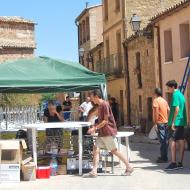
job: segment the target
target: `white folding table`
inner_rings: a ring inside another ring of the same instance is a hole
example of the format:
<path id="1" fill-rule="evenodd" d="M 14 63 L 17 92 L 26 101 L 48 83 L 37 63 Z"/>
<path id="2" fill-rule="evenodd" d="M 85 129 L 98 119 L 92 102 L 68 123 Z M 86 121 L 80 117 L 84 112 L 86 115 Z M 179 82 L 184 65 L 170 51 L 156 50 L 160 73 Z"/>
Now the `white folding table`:
<path id="1" fill-rule="evenodd" d="M 118 132 L 116 136 L 116 137 L 118 141 L 118 149 L 120 152 L 121 146 L 121 138 L 125 138 L 126 149 L 127 155 L 128 160 L 130 161 L 130 150 L 129 141 L 129 137 L 134 135 L 134 132 Z"/>
<path id="2" fill-rule="evenodd" d="M 51 129 L 56 128 L 69 129 L 74 130 L 78 130 L 78 136 L 79 154 L 79 175 L 82 175 L 82 159 L 83 155 L 82 136 L 82 128 L 91 125 L 91 123 L 87 122 L 58 122 L 54 123 L 48 123 L 30 124 L 24 125 L 23 124 L 22 129 L 31 129 L 32 133 L 32 142 L 33 158 L 36 165 L 37 167 L 37 150 L 36 135 L 36 131 L 39 130 Z"/>

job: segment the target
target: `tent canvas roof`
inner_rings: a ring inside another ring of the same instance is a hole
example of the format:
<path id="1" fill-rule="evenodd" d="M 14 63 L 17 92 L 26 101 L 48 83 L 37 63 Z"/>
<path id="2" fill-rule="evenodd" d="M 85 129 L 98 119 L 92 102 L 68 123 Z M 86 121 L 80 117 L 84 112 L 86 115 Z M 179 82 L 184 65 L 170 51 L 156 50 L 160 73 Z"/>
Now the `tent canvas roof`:
<path id="1" fill-rule="evenodd" d="M 75 92 L 80 91 L 91 90 L 97 88 L 106 83 L 106 79 L 104 74 L 92 72 L 78 63 L 54 59 L 47 57 L 39 57 L 35 58 L 25 59 L 20 59 L 15 61 L 11 61 L 0 64 L 0 93 L 33 93 L 56 92 Z"/>

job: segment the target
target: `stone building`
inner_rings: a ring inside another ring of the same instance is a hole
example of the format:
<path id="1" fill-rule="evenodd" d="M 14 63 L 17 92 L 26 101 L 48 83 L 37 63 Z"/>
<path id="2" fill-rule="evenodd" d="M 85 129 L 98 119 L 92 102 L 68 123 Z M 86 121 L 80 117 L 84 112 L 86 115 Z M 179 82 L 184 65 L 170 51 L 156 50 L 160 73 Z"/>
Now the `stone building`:
<path id="1" fill-rule="evenodd" d="M 137 14 L 141 19 L 141 29 L 145 27 L 149 23 L 149 19 L 154 15 L 159 12 L 164 10 L 180 1 L 181 0 L 134 0 L 136 1 L 128 0 L 102 0 L 102 6 L 98 6 L 101 13 L 102 18 L 98 17 L 96 17 L 100 19 L 103 27 L 100 27 L 98 34 L 100 41 L 96 40 L 97 44 L 93 43 L 94 47 L 89 45 L 91 40 L 86 40 L 85 36 L 89 33 L 84 27 L 86 19 L 88 20 L 88 15 L 90 10 L 95 8 L 86 8 L 79 16 L 76 20 L 78 24 L 79 32 L 79 48 L 83 47 L 85 51 L 85 55 L 79 61 L 89 68 L 96 71 L 105 73 L 107 77 L 108 93 L 111 97 L 115 97 L 119 104 L 120 111 L 120 124 L 122 125 L 125 123 L 131 124 L 131 115 L 130 95 L 129 82 L 129 72 L 127 60 L 128 49 L 127 45 L 123 46 L 123 42 L 128 40 L 134 33 L 131 28 L 130 23 L 133 14 Z M 90 26 L 90 33 L 94 30 Z M 156 53 L 155 54 L 154 59 L 156 59 Z M 133 65 L 137 63 L 132 62 Z M 85 35 L 83 34 L 85 30 Z M 89 21 L 90 24 L 92 21 Z M 96 21 L 92 22 L 96 23 Z M 101 43 L 103 40 L 103 44 Z"/>
<path id="2" fill-rule="evenodd" d="M 94 48 L 100 43 L 103 41 L 102 32 L 103 32 L 102 17 L 102 5 L 97 5 L 90 7 L 86 7 L 76 19 L 75 22 L 77 24 L 78 30 L 78 45 L 79 49 L 82 48 L 83 48 L 84 52 L 83 53 L 85 54 L 79 57 L 80 61 L 80 63 L 84 65 L 86 67 L 93 70 L 94 68 L 91 53 L 90 55 L 90 50 Z"/>
<path id="3" fill-rule="evenodd" d="M 94 71 L 102 73 L 104 72 L 104 67 L 103 69 L 101 62 L 102 64 L 102 60 L 104 56 L 104 45 L 102 41 L 100 44 L 99 44 L 95 47 L 90 50 L 90 53 L 93 59 L 92 58 L 93 64 L 94 68 L 93 66 Z"/>
<path id="4" fill-rule="evenodd" d="M 181 84 L 189 56 L 190 56 L 190 0 L 185 0 L 180 3 L 173 6 L 169 9 L 160 13 L 151 19 L 151 24 L 154 28 L 155 32 L 158 31 L 159 34 L 158 37 L 159 44 L 158 53 L 160 57 L 158 64 L 160 65 L 161 73 L 161 86 L 163 90 L 163 94 L 166 99 L 170 102 L 171 98 L 171 94 L 169 94 L 165 84 L 169 80 L 173 80 L 173 79 L 177 81 L 179 85 Z M 185 93 L 187 100 L 188 115 L 190 118 L 190 113 L 189 109 L 190 105 L 190 93 L 189 82 Z"/>
<path id="5" fill-rule="evenodd" d="M 141 124 L 143 132 L 148 132 L 152 125 L 153 124 L 152 119 L 152 101 L 154 97 L 154 89 L 157 87 L 162 87 L 165 82 L 163 79 L 164 76 L 169 76 L 171 71 L 164 71 L 161 67 L 161 61 L 163 58 L 163 54 L 160 53 L 160 41 L 160 35 L 161 35 L 159 27 L 155 25 L 149 21 L 148 26 L 143 25 L 144 29 L 138 33 L 132 35 L 126 39 L 124 45 L 126 48 L 127 54 L 126 65 L 129 77 L 128 76 L 129 81 L 128 92 L 129 92 L 130 112 L 129 116 L 132 124 Z M 152 36 L 147 36 L 147 31 L 152 32 Z M 163 11 L 165 12 L 158 13 L 158 15 L 161 15 L 168 11 Z M 154 19 L 159 17 L 155 16 Z"/>
<path id="6" fill-rule="evenodd" d="M 148 132 L 153 123 L 152 112 L 152 101 L 154 97 L 154 90 L 159 82 L 159 78 L 157 74 L 157 68 L 155 64 L 155 53 L 153 36 L 148 38 L 145 36 L 133 35 L 125 41 L 125 44 L 128 48 L 128 65 L 129 75 L 130 97 L 130 110 L 131 123 L 134 125 L 141 125 L 143 132 Z"/>
<path id="7" fill-rule="evenodd" d="M 34 51 L 36 47 L 35 40 L 34 29 L 35 31 L 35 23 L 29 20 L 20 17 L 16 17 L 0 16 L 0 63 L 1 63 L 8 60 L 14 60 L 14 59 L 30 57 L 34 56 Z"/>
<path id="8" fill-rule="evenodd" d="M 104 73 L 107 73 L 108 83 L 108 93 L 117 99 L 120 107 L 120 111 L 121 115 L 120 118 L 121 124 L 126 123 L 131 123 L 130 109 L 129 82 L 128 70 L 126 61 L 127 53 L 127 48 L 123 46 L 123 41 L 129 38 L 134 33 L 131 28 L 130 23 L 133 14 L 137 14 L 141 19 L 141 29 L 145 27 L 148 23 L 150 18 L 154 15 L 160 11 L 164 10 L 174 4 L 181 0 L 134 0 L 136 1 L 128 0 L 103 0 L 103 32 L 104 54 L 104 59 L 103 63 Z"/>

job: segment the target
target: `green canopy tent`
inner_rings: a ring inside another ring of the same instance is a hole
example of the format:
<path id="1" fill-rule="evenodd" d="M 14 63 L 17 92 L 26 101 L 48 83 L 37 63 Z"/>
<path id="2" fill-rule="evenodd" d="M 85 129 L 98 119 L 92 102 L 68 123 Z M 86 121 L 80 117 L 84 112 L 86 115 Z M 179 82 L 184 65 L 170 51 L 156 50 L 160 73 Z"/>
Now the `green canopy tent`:
<path id="1" fill-rule="evenodd" d="M 98 73 L 93 72 L 84 67 L 80 63 L 65 61 L 56 59 L 52 59 L 47 57 L 35 57 L 37 58 L 24 59 L 20 59 L 15 61 L 11 61 L 0 64 L 0 93 L 35 93 L 58 92 L 75 92 L 91 90 L 95 89 L 100 88 L 105 98 L 107 97 L 106 86 L 106 79 L 104 74 Z"/>

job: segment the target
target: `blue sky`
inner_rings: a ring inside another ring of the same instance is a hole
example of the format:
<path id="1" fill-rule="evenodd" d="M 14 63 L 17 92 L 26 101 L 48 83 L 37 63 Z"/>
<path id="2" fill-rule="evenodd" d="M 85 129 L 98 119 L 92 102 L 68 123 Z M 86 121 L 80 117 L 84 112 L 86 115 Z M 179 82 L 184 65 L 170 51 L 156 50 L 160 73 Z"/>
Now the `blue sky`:
<path id="1" fill-rule="evenodd" d="M 21 16 L 32 20 L 37 23 L 36 30 L 36 38 L 37 46 L 36 55 L 42 55 L 69 60 L 78 61 L 78 54 L 77 33 L 77 29 L 75 25 L 74 21 L 76 17 L 85 7 L 85 2 L 88 1 L 90 5 L 98 4 L 101 3 L 101 0 L 5 0 L 1 2 L 1 7 L 0 16 Z"/>

